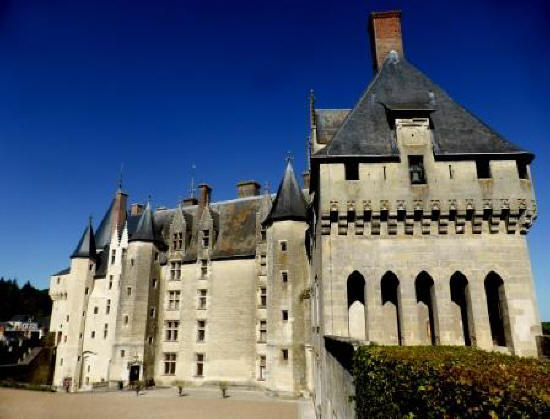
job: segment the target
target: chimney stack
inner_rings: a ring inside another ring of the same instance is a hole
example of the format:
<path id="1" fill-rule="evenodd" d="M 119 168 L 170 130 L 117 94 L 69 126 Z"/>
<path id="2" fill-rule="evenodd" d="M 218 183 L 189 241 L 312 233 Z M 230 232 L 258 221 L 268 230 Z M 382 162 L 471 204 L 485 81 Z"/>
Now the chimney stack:
<path id="1" fill-rule="evenodd" d="M 259 183 L 253 180 L 249 181 L 244 181 L 237 184 L 238 197 L 241 198 L 256 196 L 260 195 L 260 189 L 261 187 Z"/>
<path id="2" fill-rule="evenodd" d="M 126 221 L 127 201 L 128 196 L 120 187 L 116 194 L 112 217 L 112 232 L 117 231 L 121 232 L 123 228 Z"/>
<path id="3" fill-rule="evenodd" d="M 143 204 L 135 203 L 134 202 L 131 206 L 130 214 L 133 216 L 137 215 L 141 215 L 143 212 L 144 208 Z"/>
<path id="4" fill-rule="evenodd" d="M 399 57 L 403 57 L 403 48 L 401 26 L 401 11 L 393 10 L 395 11 L 378 12 L 374 12 L 370 14 L 369 31 L 371 46 L 371 53 L 373 61 L 373 66 L 376 73 L 380 70 L 389 52 L 393 50 L 396 51 Z"/>
<path id="5" fill-rule="evenodd" d="M 190 198 L 184 198 L 181 203 L 182 207 L 187 207 L 195 205 L 197 205 L 198 201 L 197 199 L 193 197 L 188 197 Z"/>
<path id="6" fill-rule="evenodd" d="M 306 171 L 302 173 L 303 181 L 303 188 L 309 190 L 310 188 L 310 171 Z"/>
<path id="7" fill-rule="evenodd" d="M 199 206 L 204 207 L 210 203 L 211 197 L 211 192 L 212 190 L 210 186 L 206 184 L 200 184 L 199 186 L 198 184 L 199 196 L 199 200 L 198 202 Z"/>

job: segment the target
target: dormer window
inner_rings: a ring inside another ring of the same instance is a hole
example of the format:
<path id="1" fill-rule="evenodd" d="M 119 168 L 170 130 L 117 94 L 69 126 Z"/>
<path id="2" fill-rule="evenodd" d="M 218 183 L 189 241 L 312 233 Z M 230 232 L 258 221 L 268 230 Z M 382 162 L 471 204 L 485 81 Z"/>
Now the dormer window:
<path id="1" fill-rule="evenodd" d="M 419 155 L 410 155 L 408 157 L 409 169 L 411 184 L 426 184 L 426 180 L 425 175 L 423 161 L 423 156 Z"/>
<path id="2" fill-rule="evenodd" d="M 172 237 L 172 244 L 173 250 L 181 250 L 183 247 L 183 233 L 181 232 L 176 232 L 178 233 L 174 233 Z"/>

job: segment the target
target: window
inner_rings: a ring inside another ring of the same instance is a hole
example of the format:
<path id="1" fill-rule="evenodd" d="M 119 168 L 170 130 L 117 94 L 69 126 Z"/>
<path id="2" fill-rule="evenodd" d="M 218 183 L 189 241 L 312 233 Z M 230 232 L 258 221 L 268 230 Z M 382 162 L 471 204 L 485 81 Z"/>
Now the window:
<path id="1" fill-rule="evenodd" d="M 122 249 L 122 258 L 126 258 L 127 253 L 127 249 Z"/>
<path id="2" fill-rule="evenodd" d="M 131 296 L 132 294 L 132 289 L 131 287 L 127 287 L 127 296 Z"/>
<path id="3" fill-rule="evenodd" d="M 158 283 L 157 279 L 153 279 L 152 282 L 152 288 L 156 289 L 157 287 L 157 283 Z"/>
<path id="4" fill-rule="evenodd" d="M 123 358 L 125 357 L 125 350 L 120 350 L 120 357 Z"/>
<path id="5" fill-rule="evenodd" d="M 66 321 L 69 322 L 69 315 L 66 315 Z"/>
<path id="6" fill-rule="evenodd" d="M 283 321 L 287 321 L 288 319 L 288 310 L 282 310 L 282 319 Z"/>
<path id="7" fill-rule="evenodd" d="M 149 336 L 148 339 L 148 344 L 151 345 L 153 344 L 153 336 Z"/>
<path id="8" fill-rule="evenodd" d="M 182 232 L 178 232 L 173 234 L 172 239 L 173 239 L 172 244 L 173 250 L 181 250 L 183 246 L 183 234 Z"/>
<path id="9" fill-rule="evenodd" d="M 260 264 L 263 266 L 267 265 L 266 264 L 266 256 L 265 254 L 261 254 L 260 257 Z"/>
<path id="10" fill-rule="evenodd" d="M 345 163 L 345 179 L 348 180 L 359 180 L 359 164 L 356 162 L 347 162 L 349 163 Z"/>
<path id="11" fill-rule="evenodd" d="M 61 358 L 60 361 L 60 366 L 64 365 L 63 364 L 63 358 Z"/>
<path id="12" fill-rule="evenodd" d="M 98 306 L 94 306 L 94 314 L 98 314 Z"/>
<path id="13" fill-rule="evenodd" d="M 209 246 L 209 230 L 203 230 L 202 245 L 205 249 L 206 248 Z"/>
<path id="14" fill-rule="evenodd" d="M 124 315 L 124 325 L 128 325 L 129 320 L 129 316 L 128 315 Z"/>
<path id="15" fill-rule="evenodd" d="M 95 331 L 92 331 L 91 333 L 91 337 L 92 339 L 95 338 Z"/>
<path id="16" fill-rule="evenodd" d="M 201 353 L 196 353 L 196 376 L 201 377 L 203 376 L 204 371 L 204 367 L 205 355 Z"/>
<path id="17" fill-rule="evenodd" d="M 164 374 L 167 375 L 175 375 L 176 363 L 176 353 L 164 353 Z"/>
<path id="18" fill-rule="evenodd" d="M 106 314 L 108 315 L 110 313 L 110 309 L 111 301 L 110 299 L 107 300 L 106 309 Z"/>
<path id="19" fill-rule="evenodd" d="M 266 307 L 267 299 L 267 291 L 265 287 L 262 287 L 260 290 L 260 305 L 263 309 L 264 308 Z"/>
<path id="20" fill-rule="evenodd" d="M 113 277 L 111 274 L 109 278 L 109 282 L 108 289 L 111 290 L 112 288 Z"/>
<path id="21" fill-rule="evenodd" d="M 260 357 L 259 366 L 259 380 L 265 380 L 266 378 L 266 357 L 265 355 L 261 355 Z"/>
<path id="22" fill-rule="evenodd" d="M 288 360 L 288 349 L 282 349 L 281 353 L 282 357 L 283 360 L 286 361 Z"/>
<path id="23" fill-rule="evenodd" d="M 155 252 L 154 256 L 154 260 L 157 261 L 159 260 L 159 253 L 157 252 Z"/>
<path id="24" fill-rule="evenodd" d="M 525 161 L 521 161 L 517 160 L 516 163 L 517 168 L 519 177 L 521 179 L 529 179 L 527 167 L 527 163 Z"/>
<path id="25" fill-rule="evenodd" d="M 94 265 L 92 264 L 89 265 L 89 270 L 92 271 Z"/>
<path id="26" fill-rule="evenodd" d="M 286 240 L 284 241 L 280 241 L 280 248 L 282 252 L 286 252 L 287 250 L 287 242 Z"/>
<path id="27" fill-rule="evenodd" d="M 206 309 L 207 299 L 207 290 L 205 289 L 199 289 L 198 292 L 198 309 Z"/>
<path id="28" fill-rule="evenodd" d="M 134 261 L 133 257 L 130 261 L 132 267 L 133 265 L 134 267 Z"/>
<path id="29" fill-rule="evenodd" d="M 89 288 L 87 286 L 85 289 L 85 295 L 88 295 L 89 292 Z"/>
<path id="30" fill-rule="evenodd" d="M 181 261 L 172 261 L 171 264 L 170 276 L 170 280 L 180 280 L 181 278 Z"/>
<path id="31" fill-rule="evenodd" d="M 411 184 L 426 184 L 426 182 L 423 161 L 423 156 L 419 155 L 408 155 L 409 170 L 410 174 Z"/>
<path id="32" fill-rule="evenodd" d="M 283 283 L 287 283 L 288 281 L 288 272 L 286 271 L 281 271 L 281 278 Z"/>
<path id="33" fill-rule="evenodd" d="M 487 159 L 484 159 L 480 160 L 476 160 L 476 167 L 477 175 L 478 179 L 487 179 L 491 178 L 490 165 L 490 161 Z"/>
<path id="34" fill-rule="evenodd" d="M 267 322 L 266 320 L 262 320 L 260 321 L 259 332 L 259 342 L 264 343 L 266 342 L 267 332 Z"/>
<path id="35" fill-rule="evenodd" d="M 111 264 L 114 264 L 115 262 L 116 254 L 116 250 L 111 250 Z"/>
<path id="36" fill-rule="evenodd" d="M 155 309 L 156 308 L 152 307 L 150 309 L 150 317 L 153 318 L 155 317 Z"/>
<path id="37" fill-rule="evenodd" d="M 260 231 L 261 241 L 265 241 L 266 239 L 266 228 L 263 226 L 262 226 Z"/>
<path id="38" fill-rule="evenodd" d="M 65 335 L 64 338 L 64 343 L 68 342 L 67 341 L 67 335 Z"/>
<path id="39" fill-rule="evenodd" d="M 57 277 L 56 283 L 59 284 L 60 284 L 60 277 Z"/>
<path id="40" fill-rule="evenodd" d="M 198 320 L 197 323 L 197 341 L 199 342 L 203 342 L 205 341 L 205 337 L 206 321 L 204 320 Z"/>
<path id="41" fill-rule="evenodd" d="M 179 290 L 177 291 L 169 291 L 168 294 L 168 310 L 178 310 L 180 305 L 180 292 Z"/>
<path id="42" fill-rule="evenodd" d="M 201 262 L 201 273 L 204 275 L 208 274 L 207 273 L 208 266 L 207 263 L 208 263 L 206 259 L 202 259 Z"/>
<path id="43" fill-rule="evenodd" d="M 178 335 L 179 321 L 166 321 L 165 324 L 165 340 L 168 341 L 177 341 L 178 337 Z"/>
<path id="44" fill-rule="evenodd" d="M 104 339 L 106 339 L 108 334 L 108 323 L 105 323 L 104 326 Z"/>

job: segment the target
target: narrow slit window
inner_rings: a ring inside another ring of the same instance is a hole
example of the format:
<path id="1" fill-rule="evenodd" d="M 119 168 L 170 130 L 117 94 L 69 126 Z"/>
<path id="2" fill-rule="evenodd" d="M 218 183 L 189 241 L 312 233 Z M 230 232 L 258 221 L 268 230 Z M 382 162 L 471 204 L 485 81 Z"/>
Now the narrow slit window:
<path id="1" fill-rule="evenodd" d="M 527 167 L 527 163 L 523 161 L 516 161 L 517 168 L 519 177 L 521 179 L 529 179 L 528 171 Z"/>
<path id="2" fill-rule="evenodd" d="M 346 180 L 359 180 L 359 164 L 356 162 L 348 162 L 350 163 L 345 163 L 345 174 Z"/>

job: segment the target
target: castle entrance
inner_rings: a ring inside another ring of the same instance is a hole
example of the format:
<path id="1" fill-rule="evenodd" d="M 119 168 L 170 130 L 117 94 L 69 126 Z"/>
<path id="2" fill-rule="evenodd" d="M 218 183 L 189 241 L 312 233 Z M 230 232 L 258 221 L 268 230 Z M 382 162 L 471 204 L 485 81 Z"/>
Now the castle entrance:
<path id="1" fill-rule="evenodd" d="M 129 381 L 132 382 L 137 381 L 139 380 L 140 370 L 140 366 L 138 365 L 131 365 L 129 371 Z"/>

